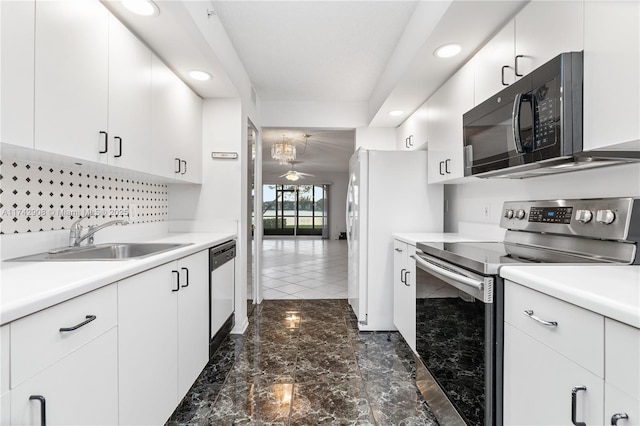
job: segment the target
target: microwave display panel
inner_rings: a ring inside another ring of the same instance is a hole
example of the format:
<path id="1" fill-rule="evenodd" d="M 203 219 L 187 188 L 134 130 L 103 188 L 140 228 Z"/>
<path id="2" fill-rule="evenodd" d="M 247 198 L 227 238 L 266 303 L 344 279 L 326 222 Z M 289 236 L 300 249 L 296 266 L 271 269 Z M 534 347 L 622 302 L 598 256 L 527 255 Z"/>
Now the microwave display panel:
<path id="1" fill-rule="evenodd" d="M 559 85 L 557 79 L 553 79 L 534 90 L 533 96 L 535 105 L 535 150 L 545 148 L 556 144 L 560 129 L 560 110 L 558 104 L 560 100 L 559 91 Z"/>

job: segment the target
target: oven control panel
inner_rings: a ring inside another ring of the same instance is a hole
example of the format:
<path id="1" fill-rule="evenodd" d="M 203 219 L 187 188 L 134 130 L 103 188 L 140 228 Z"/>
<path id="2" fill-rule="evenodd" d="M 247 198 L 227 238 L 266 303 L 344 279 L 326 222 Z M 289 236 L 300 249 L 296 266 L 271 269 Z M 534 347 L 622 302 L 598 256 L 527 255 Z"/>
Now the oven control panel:
<path id="1" fill-rule="evenodd" d="M 504 229 L 582 236 L 618 240 L 625 240 L 630 232 L 639 232 L 634 228 L 639 228 L 640 212 L 640 199 L 626 198 L 603 198 L 599 199 L 575 199 L 536 201 L 509 201 L 504 203 L 503 212 L 500 225 Z"/>

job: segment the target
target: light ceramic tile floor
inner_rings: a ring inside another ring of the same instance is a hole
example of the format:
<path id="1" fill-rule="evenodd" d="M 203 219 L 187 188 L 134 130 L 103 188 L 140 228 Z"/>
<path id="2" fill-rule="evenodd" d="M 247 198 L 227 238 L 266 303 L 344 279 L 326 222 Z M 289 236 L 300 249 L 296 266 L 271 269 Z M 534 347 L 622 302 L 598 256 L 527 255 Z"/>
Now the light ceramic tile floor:
<path id="1" fill-rule="evenodd" d="M 266 237 L 263 241 L 263 263 L 262 276 L 263 296 L 264 300 L 285 299 L 347 299 L 347 267 L 348 259 L 347 242 L 343 240 L 325 240 L 317 238 L 304 237 L 296 238 L 280 238 Z"/>

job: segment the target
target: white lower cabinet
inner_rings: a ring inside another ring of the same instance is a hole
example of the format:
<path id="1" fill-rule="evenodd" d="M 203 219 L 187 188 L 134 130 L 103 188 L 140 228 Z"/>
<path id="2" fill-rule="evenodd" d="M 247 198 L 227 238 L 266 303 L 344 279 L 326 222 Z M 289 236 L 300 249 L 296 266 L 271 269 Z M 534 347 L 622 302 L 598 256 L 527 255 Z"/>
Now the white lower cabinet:
<path id="1" fill-rule="evenodd" d="M 208 261 L 208 251 L 203 251 L 178 261 L 181 282 L 181 286 L 185 285 L 188 278 L 188 287 L 182 287 L 178 294 L 178 400 L 182 399 L 201 372 L 208 361 L 209 349 L 208 329 L 209 315 L 208 288 L 209 284 Z"/>
<path id="2" fill-rule="evenodd" d="M 415 255 L 416 250 L 415 246 L 406 243 L 395 239 L 394 244 L 394 313 L 393 311 L 394 324 L 409 346 L 415 353 L 416 347 L 416 296 L 415 275 L 416 269 L 415 260 L 410 256 Z"/>
<path id="3" fill-rule="evenodd" d="M 605 413 L 604 424 L 615 424 L 612 420 L 612 416 L 624 414 L 616 424 L 620 426 L 640 425 L 640 329 L 635 328 L 608 318 L 605 318 Z"/>
<path id="4" fill-rule="evenodd" d="M 46 414 L 46 425 L 115 425 L 118 420 L 118 369 L 117 346 L 117 328 L 113 328 L 11 390 L 11 425 L 34 425 L 45 424 L 42 416 Z"/>
<path id="5" fill-rule="evenodd" d="M 10 354 L 10 418 L 13 425 L 31 425 L 44 424 L 43 415 L 49 425 L 96 425 L 115 424 L 117 420 L 118 369 L 116 313 L 116 287 L 110 285 L 83 295 L 20 319 L 9 324 L 10 338 L 9 350 Z M 4 412 L 7 401 L 4 394 L 2 403 Z"/>
<path id="6" fill-rule="evenodd" d="M 576 392 L 576 421 L 584 422 L 588 425 L 602 424 L 603 412 L 603 380 L 574 362 L 508 323 L 505 323 L 504 373 L 504 425 L 572 425 L 572 389 L 582 385 L 587 389 Z"/>
<path id="7" fill-rule="evenodd" d="M 620 426 L 640 425 L 640 330 L 558 299 L 506 280 L 505 286 L 504 369 L 504 425 L 561 425 L 584 424 L 589 425 L 616 424 Z M 617 422 L 611 419 L 616 415 L 620 418 Z"/>
<path id="8" fill-rule="evenodd" d="M 207 279 L 202 276 L 208 272 L 208 251 L 203 251 L 183 259 L 163 265 L 119 282 L 118 287 L 119 357 L 119 423 L 123 425 L 137 425 L 164 424 L 208 360 L 208 316 Z"/>

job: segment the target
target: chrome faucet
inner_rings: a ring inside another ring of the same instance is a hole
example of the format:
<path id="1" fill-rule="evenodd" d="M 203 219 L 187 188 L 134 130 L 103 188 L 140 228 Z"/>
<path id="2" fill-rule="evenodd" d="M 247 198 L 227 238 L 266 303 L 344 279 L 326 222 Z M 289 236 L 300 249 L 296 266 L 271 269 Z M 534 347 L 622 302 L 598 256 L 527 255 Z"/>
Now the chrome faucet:
<path id="1" fill-rule="evenodd" d="M 94 234 L 104 228 L 114 225 L 125 225 L 129 223 L 128 221 L 124 220 L 115 220 L 107 222 L 101 225 L 93 225 L 88 228 L 88 232 L 83 236 L 81 235 L 83 227 L 80 223 L 84 218 L 80 218 L 72 224 L 70 229 L 69 246 L 72 247 L 76 247 L 80 246 L 81 242 L 88 239 L 88 244 L 93 244 Z"/>

